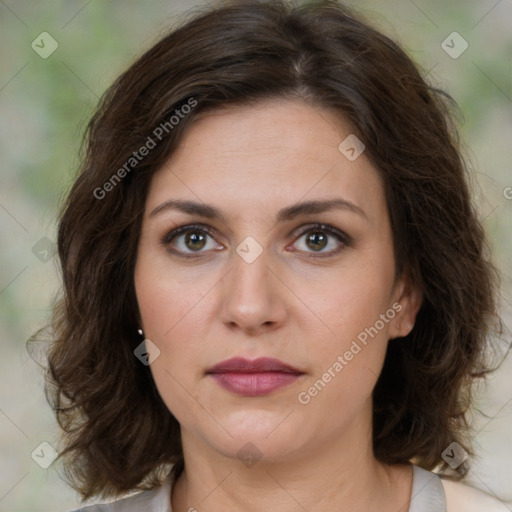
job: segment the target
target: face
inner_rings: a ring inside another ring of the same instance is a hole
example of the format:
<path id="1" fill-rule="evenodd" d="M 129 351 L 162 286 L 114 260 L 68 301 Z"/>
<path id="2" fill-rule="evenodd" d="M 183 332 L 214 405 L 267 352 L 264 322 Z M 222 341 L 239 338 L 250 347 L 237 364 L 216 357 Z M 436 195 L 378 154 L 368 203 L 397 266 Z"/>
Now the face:
<path id="1" fill-rule="evenodd" d="M 226 108 L 200 116 L 191 126 L 171 159 L 154 175 L 148 193 L 134 277 L 143 332 L 161 351 L 149 367 L 163 401 L 181 424 L 182 436 L 210 450 L 233 458 L 250 441 L 269 460 L 293 459 L 295 453 L 313 453 L 339 439 L 371 436 L 371 394 L 382 367 L 389 338 L 406 335 L 412 328 L 419 303 L 416 292 L 402 278 L 395 281 L 393 239 L 381 178 L 364 154 L 350 159 L 337 147 L 352 131 L 335 113 L 295 100 L 268 100 L 255 106 Z M 294 369 L 293 374 L 278 367 L 260 368 L 256 374 L 231 368 L 215 374 L 207 373 L 217 364 L 235 357 L 251 361 L 263 357 L 276 359 Z"/>

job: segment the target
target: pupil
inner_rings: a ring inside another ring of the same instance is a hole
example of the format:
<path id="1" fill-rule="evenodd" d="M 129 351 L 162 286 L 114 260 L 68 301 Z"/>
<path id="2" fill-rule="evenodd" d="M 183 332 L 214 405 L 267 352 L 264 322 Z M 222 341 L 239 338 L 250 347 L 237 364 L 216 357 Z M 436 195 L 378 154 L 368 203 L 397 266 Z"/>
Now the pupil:
<path id="1" fill-rule="evenodd" d="M 186 234 L 186 243 L 189 248 L 194 250 L 199 249 L 201 249 L 204 245 L 205 239 L 204 235 L 196 233 L 190 233 L 190 232 Z M 188 243 L 191 242 L 191 244 Z"/>
<path id="2" fill-rule="evenodd" d="M 327 238 L 324 233 L 318 232 L 314 232 L 310 234 L 310 235 L 307 239 L 307 244 L 313 249 L 322 249 L 326 246 L 326 242 Z"/>

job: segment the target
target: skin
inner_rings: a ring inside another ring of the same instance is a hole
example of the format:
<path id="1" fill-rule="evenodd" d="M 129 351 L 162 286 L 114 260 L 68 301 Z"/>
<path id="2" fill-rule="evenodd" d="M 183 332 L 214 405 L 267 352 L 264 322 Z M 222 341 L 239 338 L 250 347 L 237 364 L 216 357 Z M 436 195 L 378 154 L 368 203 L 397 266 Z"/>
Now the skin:
<path id="1" fill-rule="evenodd" d="M 409 334 L 421 303 L 420 294 L 405 276 L 395 280 L 392 232 L 381 178 L 364 153 L 351 163 L 337 148 L 351 132 L 350 126 L 333 112 L 296 100 L 273 98 L 248 107 L 229 107 L 202 115 L 192 124 L 172 158 L 154 175 L 148 193 L 134 277 L 143 333 L 162 351 L 150 367 L 161 397 L 180 424 L 186 468 L 172 489 L 172 512 L 195 510 L 222 511 L 300 511 L 351 510 L 408 511 L 412 479 L 411 466 L 387 466 L 375 460 L 372 450 L 372 391 L 382 367 L 389 340 Z M 305 372 L 297 381 L 266 396 L 242 397 L 221 388 L 205 371 L 219 362 L 235 356 L 248 358 L 273 357 Z M 306 391 L 349 349 L 352 341 L 397 302 L 402 308 L 306 406 L 298 402 L 298 393 Z M 277 210 L 302 201 L 344 198 L 364 211 L 364 216 L 344 208 L 310 214 L 277 223 Z M 223 222 L 166 208 L 152 217 L 152 210 L 171 198 L 211 204 L 224 212 Z M 209 225 L 213 231 L 199 247 L 179 234 L 166 248 L 159 240 L 175 228 L 192 224 Z M 326 246 L 307 243 L 314 223 L 328 224 L 352 237 L 348 246 L 322 230 L 328 241 Z M 247 236 L 253 237 L 263 250 L 253 263 L 247 263 L 235 250 Z M 236 453 L 250 441 L 262 456 L 252 467 L 243 463 Z M 172 253 L 170 249 L 200 256 L 189 260 Z"/>

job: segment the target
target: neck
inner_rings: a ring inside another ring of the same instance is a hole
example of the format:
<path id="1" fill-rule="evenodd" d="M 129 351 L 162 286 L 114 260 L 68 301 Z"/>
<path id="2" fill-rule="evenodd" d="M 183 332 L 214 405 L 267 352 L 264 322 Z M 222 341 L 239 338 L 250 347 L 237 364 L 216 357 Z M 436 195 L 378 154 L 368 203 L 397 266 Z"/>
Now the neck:
<path id="1" fill-rule="evenodd" d="M 250 467 L 237 459 L 222 454 L 183 428 L 182 433 L 185 468 L 173 487 L 172 500 L 172 512 L 187 512 L 201 510 L 212 512 L 229 512 L 243 510 L 247 512 L 270 510 L 277 512 L 295 512 L 302 509 L 313 512 L 326 510 L 355 511 L 377 510 L 381 511 L 408 512 L 412 482 L 412 472 L 410 466 L 391 466 L 383 464 L 376 460 L 373 454 L 370 432 L 361 427 L 372 423 L 366 421 L 361 425 L 356 425 L 341 435 L 337 433 L 313 446 L 303 447 L 294 454 L 281 457 L 263 457 Z"/>

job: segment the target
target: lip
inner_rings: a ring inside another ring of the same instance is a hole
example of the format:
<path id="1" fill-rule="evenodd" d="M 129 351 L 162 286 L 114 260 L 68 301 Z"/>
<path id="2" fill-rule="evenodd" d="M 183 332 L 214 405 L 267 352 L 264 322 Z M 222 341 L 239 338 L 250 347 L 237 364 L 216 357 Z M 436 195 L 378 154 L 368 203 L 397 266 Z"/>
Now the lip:
<path id="1" fill-rule="evenodd" d="M 240 357 L 236 357 L 220 362 L 208 370 L 207 373 L 253 373 L 276 372 L 302 374 L 303 372 L 275 358 L 261 357 L 254 360 L 250 360 Z"/>
<path id="2" fill-rule="evenodd" d="M 305 373 L 277 359 L 264 357 L 252 360 L 236 357 L 217 364 L 205 372 L 209 375 L 223 388 L 238 395 L 252 397 L 267 395 L 294 382 Z"/>

